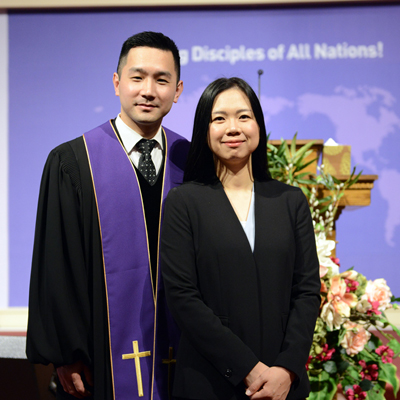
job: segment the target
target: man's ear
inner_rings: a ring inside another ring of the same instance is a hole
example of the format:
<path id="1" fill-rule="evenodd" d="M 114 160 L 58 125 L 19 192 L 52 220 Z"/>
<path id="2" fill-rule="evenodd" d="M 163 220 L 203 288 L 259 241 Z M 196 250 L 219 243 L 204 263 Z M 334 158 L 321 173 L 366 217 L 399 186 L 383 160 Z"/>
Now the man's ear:
<path id="1" fill-rule="evenodd" d="M 181 94 L 183 90 L 183 82 L 184 81 L 180 80 L 177 85 L 176 90 L 176 91 L 174 99 L 174 103 L 177 103 L 178 99 Z"/>
<path id="2" fill-rule="evenodd" d="M 119 96 L 119 78 L 118 73 L 115 72 L 113 75 L 113 83 L 115 91 L 115 95 L 118 96 Z"/>

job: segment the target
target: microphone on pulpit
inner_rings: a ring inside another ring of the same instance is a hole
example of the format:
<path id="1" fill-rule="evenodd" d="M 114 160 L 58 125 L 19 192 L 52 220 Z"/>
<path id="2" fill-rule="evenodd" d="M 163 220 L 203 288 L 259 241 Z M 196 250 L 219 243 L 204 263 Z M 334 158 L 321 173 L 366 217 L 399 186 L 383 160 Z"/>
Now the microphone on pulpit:
<path id="1" fill-rule="evenodd" d="M 258 72 L 258 97 L 260 101 L 261 89 L 261 75 L 265 72 L 261 69 L 259 69 Z"/>

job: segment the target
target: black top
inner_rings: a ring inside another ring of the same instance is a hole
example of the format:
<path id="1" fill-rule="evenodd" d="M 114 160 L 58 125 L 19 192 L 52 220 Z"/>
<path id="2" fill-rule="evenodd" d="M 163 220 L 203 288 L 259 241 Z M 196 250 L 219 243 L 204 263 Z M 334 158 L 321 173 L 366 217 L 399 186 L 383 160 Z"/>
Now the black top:
<path id="1" fill-rule="evenodd" d="M 93 368 L 92 372 L 95 385 L 91 390 L 95 395 L 96 400 L 112 399 L 112 389 L 110 363 L 107 310 L 99 224 L 91 176 L 83 138 L 79 137 L 52 150 L 44 167 L 39 196 L 29 297 L 29 313 L 26 350 L 29 361 L 44 364 L 53 363 L 56 367 L 73 363 L 80 360 Z M 59 384 L 57 398 L 76 399 L 63 391 Z M 71 349 L 76 349 L 72 354 Z"/>
<path id="2" fill-rule="evenodd" d="M 255 244 L 253 253 L 243 228 L 220 182 L 208 185 L 187 183 L 170 191 L 165 202 L 163 227 L 161 238 L 161 260 L 166 296 L 170 310 L 181 330 L 181 338 L 178 350 L 173 394 L 178 397 L 214 400 L 248 400 L 242 382 L 259 360 L 270 366 L 281 366 L 295 373 L 296 378 L 286 400 L 299 400 L 309 396 L 309 383 L 305 367 L 308 357 L 320 304 L 320 280 L 313 225 L 307 201 L 301 190 L 273 180 L 262 182 L 256 180 L 254 189 L 255 225 Z"/>

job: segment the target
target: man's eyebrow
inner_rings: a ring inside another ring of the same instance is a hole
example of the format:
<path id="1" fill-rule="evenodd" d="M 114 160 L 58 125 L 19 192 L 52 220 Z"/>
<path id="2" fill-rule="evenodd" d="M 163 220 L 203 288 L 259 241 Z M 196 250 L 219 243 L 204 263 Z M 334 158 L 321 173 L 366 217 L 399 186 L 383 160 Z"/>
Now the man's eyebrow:
<path id="1" fill-rule="evenodd" d="M 149 72 L 144 69 L 139 67 L 131 67 L 129 70 L 130 73 L 140 73 L 145 75 L 149 74 L 147 73 Z M 172 77 L 172 75 L 170 72 L 166 71 L 158 71 L 154 74 L 156 77 L 163 76 Z"/>

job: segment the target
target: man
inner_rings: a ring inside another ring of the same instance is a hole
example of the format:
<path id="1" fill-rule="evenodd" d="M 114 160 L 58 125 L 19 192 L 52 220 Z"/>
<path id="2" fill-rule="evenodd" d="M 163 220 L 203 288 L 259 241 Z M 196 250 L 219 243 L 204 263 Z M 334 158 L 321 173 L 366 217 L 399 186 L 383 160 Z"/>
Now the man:
<path id="1" fill-rule="evenodd" d="M 165 306 L 164 294 L 158 268 L 158 248 L 162 201 L 169 189 L 181 182 L 188 144 L 185 139 L 173 132 L 161 127 L 162 119 L 177 101 L 183 89 L 180 73 L 179 51 L 172 40 L 160 33 L 142 32 L 127 39 L 122 47 L 117 70 L 113 77 L 115 93 L 120 98 L 121 111 L 115 120 L 111 120 L 76 139 L 58 146 L 50 154 L 44 169 L 40 191 L 31 276 L 27 341 L 27 357 L 33 363 L 54 364 L 58 374 L 57 398 L 134 399 L 166 399 L 176 340 L 176 331 Z"/>

